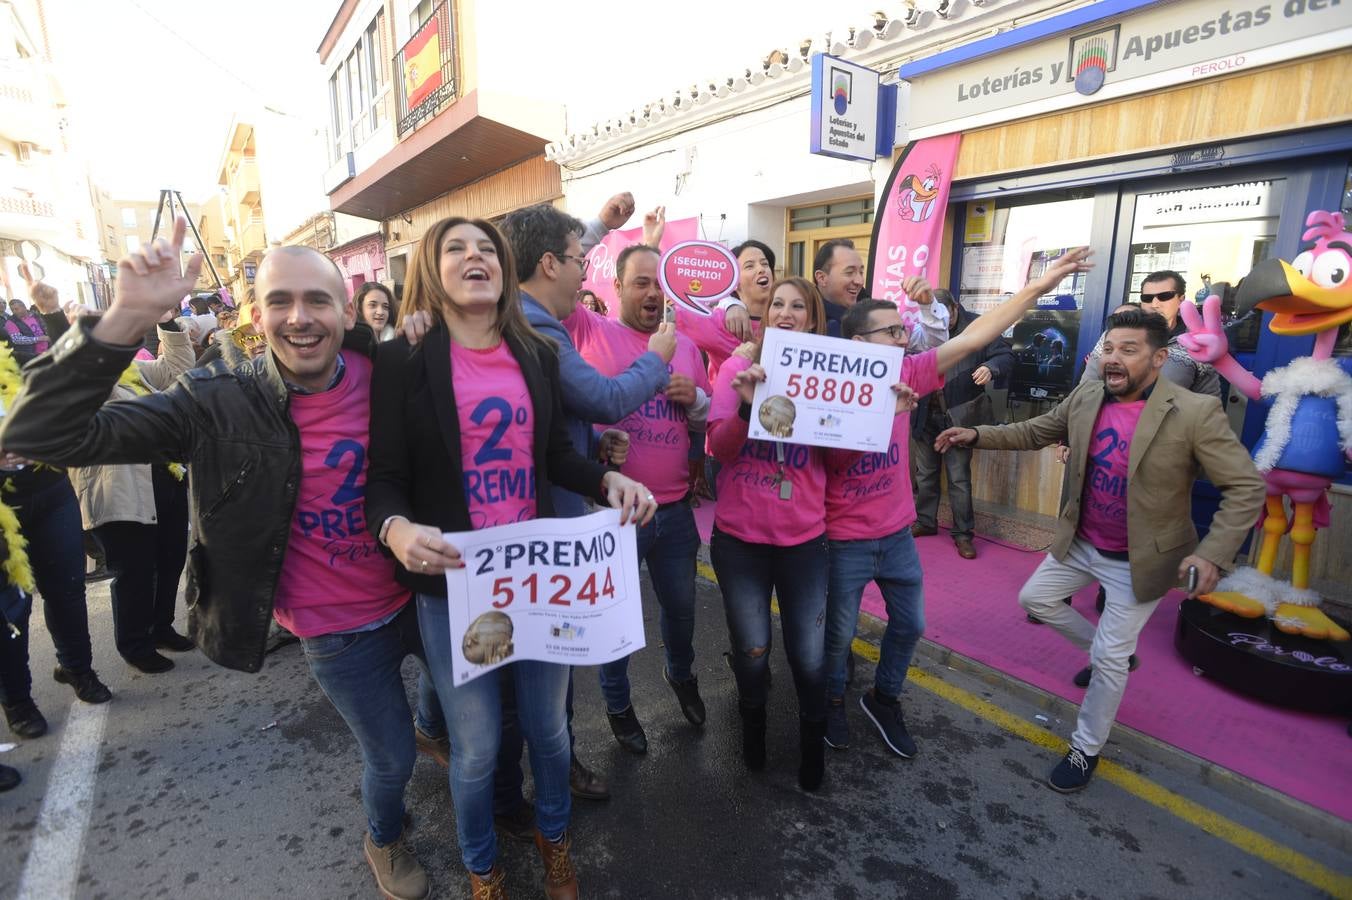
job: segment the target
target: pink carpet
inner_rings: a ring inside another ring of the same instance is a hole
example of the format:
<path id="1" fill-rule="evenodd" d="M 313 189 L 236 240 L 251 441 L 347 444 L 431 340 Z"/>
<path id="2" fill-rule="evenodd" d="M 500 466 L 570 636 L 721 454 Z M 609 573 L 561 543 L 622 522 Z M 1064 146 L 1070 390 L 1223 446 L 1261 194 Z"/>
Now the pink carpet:
<path id="1" fill-rule="evenodd" d="M 1150 736 L 1222 766 L 1347 821 L 1352 821 L 1352 746 L 1345 719 L 1288 711 L 1246 698 L 1195 674 L 1173 647 L 1173 635 L 1181 594 L 1173 593 L 1163 601 L 1141 635 L 1138 650 L 1143 666 L 1132 675 L 1117 720 Z M 978 539 L 979 560 L 963 561 L 946 535 L 918 540 L 926 577 L 926 639 L 1075 703 L 1082 699 L 1084 691 L 1071 685 L 1071 676 L 1088 662 L 1083 654 L 1047 627 L 1028 623 L 1016 600 L 1018 589 L 1045 555 Z M 877 587 L 870 585 L 864 596 L 863 609 L 878 618 L 886 618 Z M 1075 596 L 1074 607 L 1094 621 L 1094 586 Z M 695 511 L 701 534 L 707 543 L 714 505 L 706 501 Z"/>

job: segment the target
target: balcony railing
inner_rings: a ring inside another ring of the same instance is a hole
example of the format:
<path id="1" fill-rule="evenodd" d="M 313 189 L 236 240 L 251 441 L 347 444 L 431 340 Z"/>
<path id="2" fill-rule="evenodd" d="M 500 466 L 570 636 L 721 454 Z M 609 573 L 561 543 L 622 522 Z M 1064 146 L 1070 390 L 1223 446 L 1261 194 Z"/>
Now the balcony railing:
<path id="1" fill-rule="evenodd" d="M 395 56 L 393 70 L 395 85 L 397 130 L 400 136 L 414 129 L 420 122 L 435 115 L 456 100 L 456 49 L 452 0 L 447 0 L 438 6 Z"/>

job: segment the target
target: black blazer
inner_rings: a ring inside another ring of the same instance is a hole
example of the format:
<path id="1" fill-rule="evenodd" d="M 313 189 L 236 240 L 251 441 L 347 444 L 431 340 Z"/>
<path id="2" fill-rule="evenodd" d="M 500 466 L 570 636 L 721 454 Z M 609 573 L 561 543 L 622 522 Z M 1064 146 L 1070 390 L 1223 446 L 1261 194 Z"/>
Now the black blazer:
<path id="1" fill-rule="evenodd" d="M 382 524 L 391 516 L 401 515 L 416 523 L 436 526 L 444 532 L 472 530 L 463 488 L 462 454 L 451 363 L 449 331 L 438 325 L 413 349 L 402 335 L 379 346 L 371 388 L 370 459 L 366 489 L 366 518 L 369 530 L 378 537 Z M 552 517 L 551 485 L 606 503 L 600 484 L 608 469 L 577 454 L 569 438 L 562 408 L 557 353 L 545 345 L 528 346 L 508 338 L 508 346 L 519 365 L 533 404 L 537 516 Z M 419 575 L 397 568 L 398 582 L 419 593 L 446 596 L 445 576 Z"/>

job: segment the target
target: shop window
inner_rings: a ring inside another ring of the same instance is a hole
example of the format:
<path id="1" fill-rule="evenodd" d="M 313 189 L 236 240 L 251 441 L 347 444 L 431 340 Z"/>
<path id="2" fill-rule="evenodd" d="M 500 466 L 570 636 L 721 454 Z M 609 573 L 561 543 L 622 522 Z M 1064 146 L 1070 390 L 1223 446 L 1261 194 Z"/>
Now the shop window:
<path id="1" fill-rule="evenodd" d="M 1286 186 L 1285 178 L 1266 181 L 1253 181 L 1139 195 L 1136 204 L 1124 292 L 1131 298 L 1138 297 L 1144 278 L 1153 271 L 1172 270 L 1184 276 L 1187 302 L 1199 302 L 1207 296 L 1206 282 L 1234 284 L 1249 272 L 1256 263 L 1272 255 Z M 1234 352 L 1251 353 L 1257 349 L 1262 317 L 1258 310 L 1241 320 L 1236 316 L 1232 296 L 1222 306 L 1226 330 Z"/>

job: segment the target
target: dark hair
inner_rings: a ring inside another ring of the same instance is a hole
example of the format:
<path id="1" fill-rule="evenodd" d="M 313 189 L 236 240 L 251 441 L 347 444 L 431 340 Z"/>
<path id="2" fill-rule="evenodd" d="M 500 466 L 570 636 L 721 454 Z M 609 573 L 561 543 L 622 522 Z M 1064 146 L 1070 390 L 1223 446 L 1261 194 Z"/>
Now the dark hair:
<path id="1" fill-rule="evenodd" d="M 527 346 L 543 343 L 554 347 L 552 341 L 536 332 L 527 321 L 520 300 L 516 266 L 511 246 L 497 227 L 487 220 L 451 217 L 438 221 L 427 230 L 414 251 L 412 269 L 406 285 L 400 317 L 419 311 L 426 311 L 444 325 L 446 321 L 446 308 L 453 304 L 441 282 L 440 270 L 441 242 L 451 229 L 466 224 L 475 226 L 487 235 L 497 251 L 502 274 L 502 291 L 496 305 L 496 326 L 500 334 Z"/>
<path id="2" fill-rule="evenodd" d="M 950 290 L 943 288 L 936 288 L 932 290 L 934 301 L 949 306 L 949 305 L 956 306 L 958 302 Z"/>
<path id="3" fill-rule="evenodd" d="M 1142 286 L 1146 283 L 1170 280 L 1173 280 L 1179 293 L 1182 294 L 1186 292 L 1186 285 L 1185 280 L 1181 274 L 1172 270 L 1160 270 L 1149 274 L 1142 280 Z"/>
<path id="4" fill-rule="evenodd" d="M 742 253 L 747 249 L 752 248 L 759 249 L 766 257 L 769 267 L 773 271 L 776 265 L 776 257 L 773 250 L 767 245 L 755 239 L 748 239 L 733 247 L 731 251 L 734 257 L 739 260 Z"/>
<path id="5" fill-rule="evenodd" d="M 388 319 L 388 323 L 392 325 L 398 318 L 399 310 L 399 303 L 392 289 L 376 281 L 366 281 L 355 293 L 353 299 L 359 321 L 366 322 L 363 312 L 363 301 L 366 295 L 377 291 L 385 294 L 390 307 Z"/>
<path id="6" fill-rule="evenodd" d="M 532 278 L 538 264 L 547 252 L 562 257 L 566 253 L 569 234 L 581 237 L 586 228 L 581 221 L 550 204 L 537 204 L 510 212 L 503 221 L 502 231 L 514 251 L 516 281 L 524 282 Z"/>
<path id="7" fill-rule="evenodd" d="M 624 272 L 628 262 L 635 254 L 643 252 L 648 252 L 660 257 L 661 255 L 657 249 L 647 244 L 634 244 L 624 248 L 619 254 L 616 260 L 616 279 L 623 282 Z"/>
<path id="8" fill-rule="evenodd" d="M 848 339 L 861 334 L 867 330 L 872 313 L 886 310 L 897 311 L 898 307 L 894 302 L 875 299 L 867 299 L 858 301 L 846 311 L 840 322 L 840 329 L 841 337 Z"/>
<path id="9" fill-rule="evenodd" d="M 852 240 L 844 238 L 827 240 L 820 247 L 814 257 L 813 268 L 814 273 L 818 271 L 829 272 L 829 267 L 836 249 L 842 247 L 853 250 L 855 246 Z"/>
<path id="10" fill-rule="evenodd" d="M 1170 337 L 1169 327 L 1164 317 L 1152 311 L 1136 309 L 1114 313 L 1107 318 L 1105 333 L 1119 328 L 1144 330 L 1146 334 L 1146 339 L 1153 351 L 1163 349 L 1168 345 Z"/>

